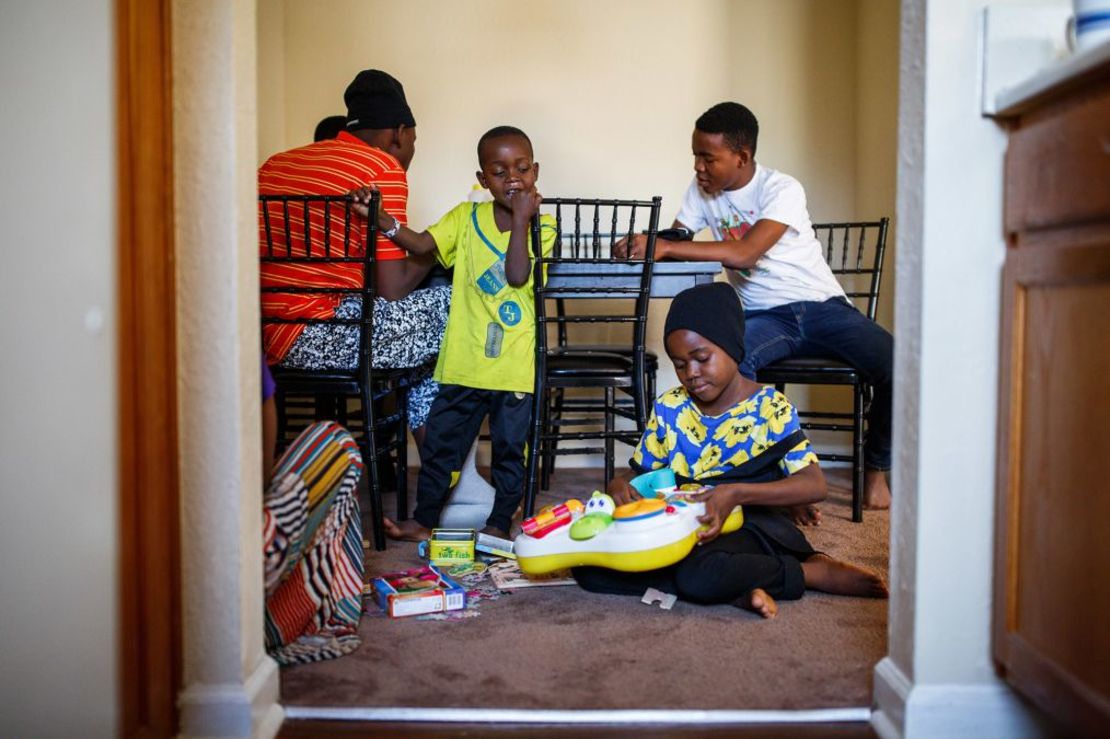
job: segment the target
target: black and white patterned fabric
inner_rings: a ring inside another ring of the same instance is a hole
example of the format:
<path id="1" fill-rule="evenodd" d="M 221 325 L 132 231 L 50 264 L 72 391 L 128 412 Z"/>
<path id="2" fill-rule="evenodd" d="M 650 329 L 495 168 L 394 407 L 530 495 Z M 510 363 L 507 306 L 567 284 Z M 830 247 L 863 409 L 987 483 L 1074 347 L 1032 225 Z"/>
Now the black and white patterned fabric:
<path id="1" fill-rule="evenodd" d="M 438 388 L 431 375 L 441 346 L 450 305 L 451 289 L 446 285 L 412 292 L 402 300 L 392 301 L 376 298 L 374 308 L 372 346 L 372 360 L 374 368 L 389 369 L 411 368 L 408 410 L 410 427 L 418 428 L 424 425 Z M 353 369 L 358 363 L 358 330 L 357 326 L 311 325 L 304 329 L 280 365 L 285 368 L 314 370 Z M 363 314 L 361 296 L 345 296 L 336 311 L 336 318 L 357 319 Z"/>

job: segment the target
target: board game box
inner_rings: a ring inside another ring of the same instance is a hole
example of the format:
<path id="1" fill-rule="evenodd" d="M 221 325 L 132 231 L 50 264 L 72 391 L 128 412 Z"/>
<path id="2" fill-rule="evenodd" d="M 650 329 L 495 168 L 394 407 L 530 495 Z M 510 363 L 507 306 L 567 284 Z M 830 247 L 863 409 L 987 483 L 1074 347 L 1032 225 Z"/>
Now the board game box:
<path id="1" fill-rule="evenodd" d="M 432 564 L 422 567 L 383 575 L 372 580 L 373 591 L 379 606 L 393 618 L 460 609 L 466 606 L 466 591 Z"/>

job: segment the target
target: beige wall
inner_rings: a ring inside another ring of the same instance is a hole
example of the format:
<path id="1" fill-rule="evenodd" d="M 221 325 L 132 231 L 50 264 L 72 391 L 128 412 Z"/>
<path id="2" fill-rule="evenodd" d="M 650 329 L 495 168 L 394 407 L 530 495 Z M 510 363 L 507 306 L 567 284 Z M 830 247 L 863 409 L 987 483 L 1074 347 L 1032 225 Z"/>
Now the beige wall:
<path id="1" fill-rule="evenodd" d="M 257 8 L 257 104 L 259 113 L 257 146 L 260 164 L 268 155 L 286 148 L 284 104 L 285 96 L 285 45 L 284 3 L 280 0 L 259 0 Z"/>
<path id="2" fill-rule="evenodd" d="M 115 71 L 112 3 L 107 0 L 0 4 L 0 83 L 6 106 L 0 118 L 0 220 L 3 224 L 0 311 L 7 318 L 0 327 L 0 443 L 0 613 L 0 735 L 10 737 L 113 737 L 118 733 L 118 598 L 116 222 Z"/>
<path id="3" fill-rule="evenodd" d="M 878 322 L 893 331 L 894 315 L 896 228 L 895 217 L 898 102 L 899 6 L 892 0 L 860 0 L 857 30 L 857 64 L 856 75 L 855 210 L 857 217 L 870 220 L 885 216 L 891 217 L 892 227 L 888 236 L 883 279 L 877 315 Z"/>
<path id="4" fill-rule="evenodd" d="M 795 175 L 806 187 L 814 221 L 893 215 L 897 91 L 897 4 L 890 0 L 747 0 L 689 0 L 680 4 L 665 0 L 545 0 L 523 4 L 493 0 L 444 3 L 431 0 L 335 0 L 325 13 L 307 0 L 261 0 L 259 7 L 259 162 L 276 151 L 309 142 L 316 122 L 325 115 L 343 113 L 342 91 L 360 69 L 378 66 L 402 80 L 418 124 L 417 154 L 410 171 L 410 218 L 414 226 L 428 225 L 466 196 L 474 180 L 476 139 L 491 126 L 507 122 L 524 128 L 533 139 L 542 170 L 538 188 L 548 196 L 664 196 L 663 222 L 670 223 L 693 173 L 689 139 L 695 118 L 713 103 L 732 98 L 751 106 L 762 124 L 757 160 Z M 654 306 L 650 329 L 655 350 L 663 354 L 659 338 L 666 305 Z M 673 370 L 664 361 L 659 382 L 662 389 L 674 383 Z M 884 307 L 879 321 L 889 326 L 892 312 Z M 887 307 L 894 283 L 886 280 Z M 791 394 L 804 405 L 804 389 Z"/>
<path id="5" fill-rule="evenodd" d="M 800 177 L 810 193 L 812 215 L 817 221 L 855 215 L 859 107 L 887 106 L 887 139 L 892 142 L 896 81 L 893 55 L 885 77 L 876 76 L 871 40 L 864 65 L 857 27 L 864 18 L 896 48 L 897 7 L 883 0 L 746 2 L 696 0 L 678 5 L 660 0 L 618 0 L 601 4 L 579 0 L 534 3 L 365 0 L 331 3 L 327 14 L 305 0 L 263 0 L 259 6 L 260 161 L 277 150 L 309 142 L 315 122 L 326 115 L 344 112 L 341 92 L 357 71 L 371 66 L 388 70 L 404 83 L 418 123 L 418 152 L 410 173 L 413 192 L 409 214 L 417 224 L 433 221 L 468 192 L 476 165 L 473 145 L 484 130 L 498 123 L 518 124 L 532 135 L 543 169 L 542 190 L 549 194 L 664 195 L 667 214 L 672 214 L 692 172 L 688 141 L 694 118 L 708 106 L 723 99 L 737 99 L 751 106 L 763 124 L 759 160 Z M 372 30 L 384 17 L 393 33 L 376 33 Z M 638 43 L 662 45 L 659 52 L 637 47 Z M 857 75 L 865 76 L 866 88 L 857 85 Z M 451 34 L 435 32 L 434 27 L 451 28 Z"/>

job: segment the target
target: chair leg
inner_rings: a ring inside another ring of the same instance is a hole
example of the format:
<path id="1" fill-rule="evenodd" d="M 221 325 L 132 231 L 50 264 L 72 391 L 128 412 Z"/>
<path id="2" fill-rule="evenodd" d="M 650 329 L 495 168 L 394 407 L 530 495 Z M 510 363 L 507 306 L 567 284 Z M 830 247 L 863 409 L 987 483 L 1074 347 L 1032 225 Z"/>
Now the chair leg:
<path id="1" fill-rule="evenodd" d="M 553 473 L 557 457 L 558 444 L 560 440 L 557 426 L 551 426 L 553 437 L 545 444 L 544 469 L 541 488 L 547 490 L 550 486 L 550 479 Z M 561 420 L 565 409 L 565 391 L 562 387 L 552 392 L 551 412 L 546 421 L 549 425 L 554 420 Z"/>
<path id="2" fill-rule="evenodd" d="M 652 400 L 648 395 L 646 372 L 633 377 L 633 385 L 631 389 L 633 393 L 634 413 L 636 417 L 636 424 L 637 430 L 641 435 L 646 428 L 648 407 Z"/>
<path id="3" fill-rule="evenodd" d="M 397 480 L 397 516 L 399 520 L 407 520 L 409 516 L 408 509 L 408 479 L 407 475 L 408 467 L 408 412 L 407 399 L 409 388 L 405 386 L 399 386 L 397 393 L 397 401 L 399 405 L 399 418 L 397 432 L 398 438 L 396 474 Z"/>
<path id="4" fill-rule="evenodd" d="M 615 456 L 613 433 L 615 429 L 613 408 L 615 407 L 615 391 L 613 387 L 605 387 L 605 394 L 604 420 L 605 442 L 604 447 L 605 451 L 604 470 L 605 476 L 604 483 L 607 485 L 614 475 L 614 454 Z"/>
<path id="5" fill-rule="evenodd" d="M 541 431 L 544 422 L 546 402 L 547 387 L 541 387 L 533 394 L 532 409 L 531 430 L 527 453 L 527 464 L 524 503 L 524 518 L 533 516 L 538 484 L 538 470 L 540 457 Z"/>
<path id="6" fill-rule="evenodd" d="M 542 445 L 540 480 L 540 489 L 548 490 L 550 486 L 550 481 L 555 462 L 555 452 L 558 442 L 557 431 L 552 427 L 555 438 L 545 441 Z M 544 400 L 545 415 L 543 421 L 543 428 L 548 428 L 554 419 L 561 418 L 563 397 L 563 389 L 547 390 L 548 398 Z"/>
<path id="7" fill-rule="evenodd" d="M 370 500 L 370 505 L 372 536 L 375 550 L 383 552 L 386 548 L 383 520 L 382 499 L 377 462 L 373 459 L 374 452 L 373 445 L 365 440 L 360 445 L 364 458 L 371 460 L 367 463 L 365 468 L 368 474 L 368 489 Z"/>
<path id="8" fill-rule="evenodd" d="M 864 456 L 863 452 L 864 432 L 863 424 L 864 386 L 860 383 L 853 387 L 854 392 L 853 415 L 853 454 L 852 511 L 852 521 L 857 523 L 863 521 L 862 504 L 864 481 Z"/>
<path id="9" fill-rule="evenodd" d="M 363 419 L 363 441 L 362 446 L 365 468 L 369 475 L 368 483 L 370 499 L 373 542 L 377 551 L 385 551 L 386 545 L 383 518 L 384 514 L 379 471 L 379 462 L 375 437 L 375 415 L 373 407 L 373 388 L 363 387 L 361 401 Z"/>

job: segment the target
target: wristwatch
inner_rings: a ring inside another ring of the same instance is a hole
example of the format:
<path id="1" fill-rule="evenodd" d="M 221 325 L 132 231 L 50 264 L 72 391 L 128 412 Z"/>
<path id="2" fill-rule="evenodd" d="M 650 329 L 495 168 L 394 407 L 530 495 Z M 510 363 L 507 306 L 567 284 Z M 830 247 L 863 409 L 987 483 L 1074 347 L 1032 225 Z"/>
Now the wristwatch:
<path id="1" fill-rule="evenodd" d="M 400 221 L 394 217 L 393 218 L 394 222 L 391 228 L 383 232 L 384 236 L 389 239 L 393 239 L 397 234 L 401 226 Z"/>

